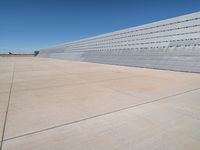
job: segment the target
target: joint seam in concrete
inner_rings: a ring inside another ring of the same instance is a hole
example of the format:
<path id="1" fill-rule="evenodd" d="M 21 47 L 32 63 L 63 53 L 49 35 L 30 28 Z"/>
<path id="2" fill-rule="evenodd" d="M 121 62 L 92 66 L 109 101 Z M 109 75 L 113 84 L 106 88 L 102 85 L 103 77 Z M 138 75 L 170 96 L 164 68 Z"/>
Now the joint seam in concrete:
<path id="1" fill-rule="evenodd" d="M 16 63 L 14 63 L 13 70 L 12 79 L 9 93 L 8 101 L 6 109 L 5 119 L 4 120 L 3 131 L 2 135 L 1 140 L 0 150 L 2 150 L 3 142 L 5 131 L 7 119 L 9 107 L 10 103 L 11 95 L 13 84 L 14 79 L 15 67 Z"/>
<path id="2" fill-rule="evenodd" d="M 7 141 L 30 135 L 31 135 L 43 132 L 50 130 L 51 130 L 65 126 L 66 126 L 78 123 L 92 119 L 100 117 L 107 115 L 108 115 L 118 112 L 125 110 L 127 110 L 132 108 L 136 108 L 136 107 L 144 105 L 149 104 L 160 101 L 165 100 L 168 98 L 174 97 L 185 94 L 186 93 L 192 92 L 195 91 L 200 90 L 200 88 L 195 88 L 197 89 L 193 89 L 179 93 L 172 95 L 161 98 L 146 102 L 134 105 L 119 109 L 109 112 L 108 112 L 101 114 L 96 115 L 86 118 L 81 119 L 74 121 L 58 125 L 43 129 L 20 135 L 14 137 L 8 138 L 2 141 L 3 144 L 3 141 Z"/>

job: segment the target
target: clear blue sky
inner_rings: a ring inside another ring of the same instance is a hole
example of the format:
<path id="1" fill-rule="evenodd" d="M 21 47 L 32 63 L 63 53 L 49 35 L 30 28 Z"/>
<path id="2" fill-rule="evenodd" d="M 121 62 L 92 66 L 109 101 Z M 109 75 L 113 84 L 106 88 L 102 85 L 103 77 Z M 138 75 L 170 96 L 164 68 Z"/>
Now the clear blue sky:
<path id="1" fill-rule="evenodd" d="M 49 47 L 61 43 L 71 41 L 104 33 L 135 26 L 156 21 L 194 12 L 200 11 L 200 0 L 71 0 L 73 1 L 67 0 L 0 0 L 0 53 L 7 53 L 8 51 L 26 53 L 30 53 L 41 48 Z"/>

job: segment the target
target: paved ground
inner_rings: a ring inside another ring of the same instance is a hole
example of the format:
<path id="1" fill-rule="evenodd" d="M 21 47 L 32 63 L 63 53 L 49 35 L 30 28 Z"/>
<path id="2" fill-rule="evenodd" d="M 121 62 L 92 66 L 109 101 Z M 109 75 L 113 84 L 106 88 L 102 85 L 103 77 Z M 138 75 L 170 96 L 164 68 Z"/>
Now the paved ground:
<path id="1" fill-rule="evenodd" d="M 131 150 L 135 149 L 140 150 L 200 150 L 200 74 L 187 73 L 136 68 L 68 61 L 38 58 L 5 58 L 0 58 L 0 134 L 2 138 L 1 150 Z"/>

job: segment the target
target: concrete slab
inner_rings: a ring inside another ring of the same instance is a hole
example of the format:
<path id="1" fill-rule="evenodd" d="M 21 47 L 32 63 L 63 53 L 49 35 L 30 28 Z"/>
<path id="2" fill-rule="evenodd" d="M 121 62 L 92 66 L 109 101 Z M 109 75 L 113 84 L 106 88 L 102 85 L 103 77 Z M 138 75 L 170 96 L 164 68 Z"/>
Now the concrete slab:
<path id="1" fill-rule="evenodd" d="M 0 66 L 0 73 L 11 72 L 13 71 L 13 65 L 9 65 L 6 63 L 2 63 L 4 64 Z"/>
<path id="2" fill-rule="evenodd" d="M 0 93 L 9 92 L 10 90 L 11 85 L 12 81 L 13 71 L 11 72 L 4 72 L 0 73 Z"/>
<path id="3" fill-rule="evenodd" d="M 13 71 L 11 72 L 4 72 L 0 73 L 0 93 L 9 92 L 10 90 L 11 85 L 12 81 Z"/>
<path id="4" fill-rule="evenodd" d="M 6 112 L 8 102 L 9 94 L 10 93 L 0 93 L 0 141 L 2 141 L 2 137 L 4 124 Z"/>
<path id="5" fill-rule="evenodd" d="M 174 102 L 178 104 L 184 102 L 188 104 L 192 102 L 197 104 L 198 106 L 199 102 L 200 90 L 187 93 L 181 95 L 155 102 L 114 113 L 95 118 L 49 130 L 6 141 L 4 142 L 3 149 L 6 150 L 13 150 L 18 149 L 22 150 L 31 149 L 36 149 L 40 150 L 47 149 L 51 150 L 58 149 L 89 150 L 87 149 L 98 150 L 110 150 L 133 149 L 148 149 L 153 150 L 157 149 L 168 150 L 168 149 L 185 150 L 191 149 L 194 150 L 199 150 L 200 146 L 200 133 L 199 128 L 200 124 L 200 120 L 188 114 L 188 109 L 187 105 L 173 105 Z M 192 113 L 197 113 L 199 117 L 199 105 L 196 111 L 191 108 Z"/>
<path id="6" fill-rule="evenodd" d="M 130 149 L 199 149 L 200 135 L 198 131 L 200 124 L 200 109 L 199 104 L 200 90 L 200 74 L 167 71 L 139 68 L 108 65 L 41 58 L 0 58 L 0 69 L 3 74 L 0 74 L 0 89 L 2 89 L 0 96 L 3 95 L 1 99 L 6 99 L 6 94 L 11 85 L 12 71 L 15 63 L 15 70 L 10 102 L 2 150 L 47 149 Z M 2 105 L 1 114 L 5 115 L 5 102 L 1 100 Z M 7 70 L 5 64 L 9 64 L 11 68 Z"/>
<path id="7" fill-rule="evenodd" d="M 2 84 L 11 83 L 12 81 L 13 72 L 2 72 L 0 78 L 0 84 Z"/>
<path id="8" fill-rule="evenodd" d="M 177 93 L 181 93 L 189 90 L 199 88 L 200 83 L 200 79 L 199 76 L 191 76 L 189 79 L 178 75 L 179 74 L 174 74 L 173 78 L 167 78 L 167 74 L 166 73 L 165 77 L 160 76 L 162 77 L 156 78 L 158 77 L 141 76 L 137 76 L 123 79 L 107 81 L 98 84 L 100 84 L 101 85 L 117 91 L 139 97 L 143 99 L 147 99 L 151 100 L 169 96 Z"/>
<path id="9" fill-rule="evenodd" d="M 9 110 L 8 122 L 6 128 L 5 138 L 10 138 L 31 132 L 44 129 L 50 127 L 56 126 L 61 124 L 68 123 L 102 114 L 124 108 L 144 102 L 146 100 L 143 100 L 126 95 L 94 84 L 84 84 L 82 85 L 76 85 L 56 87 L 45 88 L 45 89 L 12 92 L 11 100 Z"/>
<path id="10" fill-rule="evenodd" d="M 11 83 L 1 83 L 0 86 L 0 94 L 3 93 L 11 91 L 10 90 Z"/>
<path id="11" fill-rule="evenodd" d="M 32 74 L 33 74 L 32 72 L 25 72 L 27 73 L 22 72 L 18 72 L 15 74 L 15 78 L 13 84 L 13 91 L 28 90 L 32 90 L 45 88 L 61 86 L 70 85 L 74 85 L 86 83 L 84 80 L 72 75 L 64 73 L 60 73 L 60 74 L 56 72 L 45 71 L 41 73 L 42 72 L 36 71 L 38 72 L 34 72 L 35 76 L 31 75 L 29 77 L 29 73 Z"/>

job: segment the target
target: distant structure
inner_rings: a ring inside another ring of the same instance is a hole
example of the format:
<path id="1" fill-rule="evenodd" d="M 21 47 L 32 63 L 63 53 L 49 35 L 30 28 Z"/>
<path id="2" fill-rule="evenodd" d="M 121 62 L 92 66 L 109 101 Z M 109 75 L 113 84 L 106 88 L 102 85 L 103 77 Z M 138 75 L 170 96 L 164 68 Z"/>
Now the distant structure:
<path id="1" fill-rule="evenodd" d="M 139 67 L 159 69 L 173 70 L 177 71 L 198 72 L 200 73 L 200 12 L 190 14 L 148 24 L 126 29 L 117 31 L 80 40 L 66 43 L 53 47 L 40 50 L 39 56 L 42 57 L 55 58 L 99 63 L 130 66 Z"/>
<path id="2" fill-rule="evenodd" d="M 34 51 L 34 56 L 37 56 L 39 53 L 39 51 Z"/>

